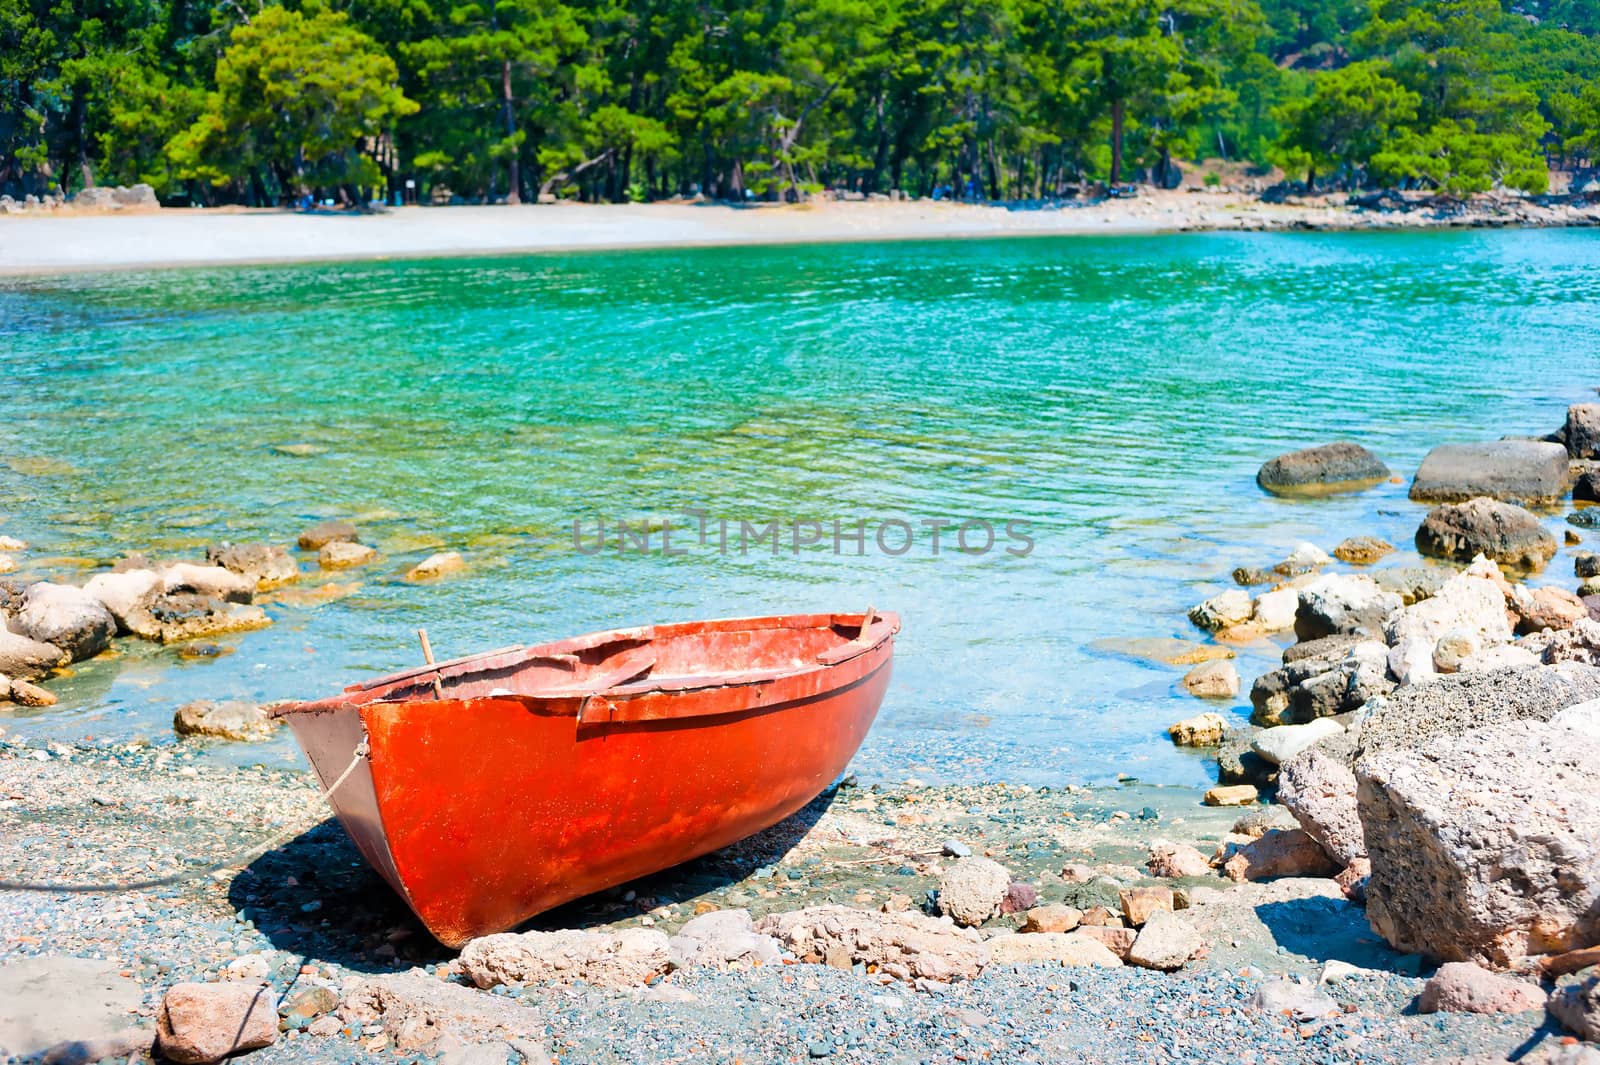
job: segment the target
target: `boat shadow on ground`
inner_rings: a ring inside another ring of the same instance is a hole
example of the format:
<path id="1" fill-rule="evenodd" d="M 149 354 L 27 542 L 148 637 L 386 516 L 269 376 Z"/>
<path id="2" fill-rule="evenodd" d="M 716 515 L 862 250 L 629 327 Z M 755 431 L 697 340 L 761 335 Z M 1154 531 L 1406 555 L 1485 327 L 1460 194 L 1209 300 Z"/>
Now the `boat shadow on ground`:
<path id="1" fill-rule="evenodd" d="M 447 961 L 458 953 L 435 941 L 412 912 L 366 862 L 337 821 L 329 819 L 252 862 L 229 885 L 229 900 L 235 910 L 250 919 L 275 948 L 301 956 L 305 963 L 325 961 L 363 972 L 390 972 Z M 637 916 L 659 906 L 683 904 L 762 874 L 791 851 L 827 811 L 837 791 L 830 788 L 789 818 L 740 842 L 683 864 L 577 900 L 535 917 L 522 929 L 590 928 Z"/>

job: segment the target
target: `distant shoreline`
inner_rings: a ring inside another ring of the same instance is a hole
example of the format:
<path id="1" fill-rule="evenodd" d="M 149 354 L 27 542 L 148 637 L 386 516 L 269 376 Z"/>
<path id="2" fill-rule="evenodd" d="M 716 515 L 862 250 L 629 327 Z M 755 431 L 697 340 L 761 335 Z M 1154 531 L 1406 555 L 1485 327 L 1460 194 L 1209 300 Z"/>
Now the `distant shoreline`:
<path id="1" fill-rule="evenodd" d="M 1539 227 L 1600 226 L 1600 204 L 1545 206 L 1514 199 L 1476 202 L 1455 215 L 1428 210 L 1367 212 L 1340 204 L 1270 204 L 1236 193 L 1146 192 L 1136 198 L 1038 209 L 931 202 L 817 202 L 795 206 L 765 205 L 746 207 L 690 204 L 475 206 L 396 209 L 373 215 L 303 214 L 280 210 L 174 209 L 134 213 L 42 213 L 0 217 L 0 276 L 46 275 L 107 270 L 406 259 L 636 249 L 1041 236 L 1124 235 L 1201 231 L 1248 232 L 1532 226 Z"/>

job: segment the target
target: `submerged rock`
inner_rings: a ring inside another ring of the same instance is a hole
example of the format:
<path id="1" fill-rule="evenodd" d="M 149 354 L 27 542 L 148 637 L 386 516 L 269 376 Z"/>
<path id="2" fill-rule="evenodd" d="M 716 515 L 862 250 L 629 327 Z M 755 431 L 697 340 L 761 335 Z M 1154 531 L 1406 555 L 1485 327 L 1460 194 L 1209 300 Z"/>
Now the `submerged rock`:
<path id="1" fill-rule="evenodd" d="M 331 520 L 319 523 L 301 533 L 298 539 L 298 546 L 305 550 L 319 550 L 327 544 L 335 542 L 355 542 L 358 538 L 357 528 L 349 522 L 337 520 Z"/>
<path id="2" fill-rule="evenodd" d="M 1555 538 L 1531 513 L 1517 505 L 1486 498 L 1474 498 L 1467 502 L 1437 507 L 1427 515 L 1416 533 L 1416 547 L 1422 555 L 1468 562 L 1480 554 L 1502 564 L 1525 569 L 1539 569 L 1553 557 L 1557 549 Z"/>
<path id="3" fill-rule="evenodd" d="M 1193 667 L 1183 678 L 1184 687 L 1192 695 L 1203 698 L 1230 699 L 1239 693 L 1241 680 L 1237 671 L 1230 661 L 1212 661 Z"/>
<path id="4" fill-rule="evenodd" d="M 205 638 L 262 628 L 271 624 L 271 620 L 260 607 L 223 601 L 211 596 L 188 591 L 155 596 L 130 613 L 126 620 L 128 630 L 134 635 L 164 643 Z"/>
<path id="5" fill-rule="evenodd" d="M 1426 455 L 1410 489 L 1410 498 L 1418 502 L 1456 503 L 1479 497 L 1548 505 L 1560 502 L 1567 490 L 1569 456 L 1560 444 L 1523 440 L 1504 440 L 1484 443 L 1439 445 Z"/>
<path id="6" fill-rule="evenodd" d="M 1371 926 L 1397 949 L 1450 961 L 1474 961 L 1505 969 L 1530 955 L 1564 951 L 1600 943 L 1600 763 L 1600 746 L 1579 729 L 1534 721 L 1520 721 L 1434 739 L 1414 749 L 1389 749 L 1366 755 L 1357 765 L 1359 811 L 1373 869 L 1365 892 Z"/>
<path id="7" fill-rule="evenodd" d="M 1346 539 L 1335 547 L 1333 553 L 1334 557 L 1351 564 L 1369 565 L 1376 562 L 1394 550 L 1393 546 L 1380 538 L 1369 536 L 1357 536 Z"/>
<path id="8" fill-rule="evenodd" d="M 1389 468 L 1370 450 L 1351 442 L 1336 442 L 1281 455 L 1263 464 L 1257 475 L 1257 484 L 1269 493 L 1285 495 L 1318 494 L 1359 490 L 1388 479 L 1391 474 Z"/>
<path id="9" fill-rule="evenodd" d="M 348 541 L 334 541 L 325 545 L 319 550 L 318 563 L 322 569 L 331 570 L 355 567 L 371 563 L 378 558 L 378 551 L 370 546 Z"/>
<path id="10" fill-rule="evenodd" d="M 430 556 L 410 569 L 406 575 L 408 579 L 416 581 L 432 580 L 462 572 L 466 569 L 465 560 L 458 552 L 440 552 Z"/>
<path id="11" fill-rule="evenodd" d="M 214 565 L 221 566 L 253 582 L 257 591 L 269 590 L 297 580 L 300 575 L 298 565 L 287 549 L 276 545 L 262 544 L 233 544 L 226 543 L 207 548 L 207 560 Z"/>

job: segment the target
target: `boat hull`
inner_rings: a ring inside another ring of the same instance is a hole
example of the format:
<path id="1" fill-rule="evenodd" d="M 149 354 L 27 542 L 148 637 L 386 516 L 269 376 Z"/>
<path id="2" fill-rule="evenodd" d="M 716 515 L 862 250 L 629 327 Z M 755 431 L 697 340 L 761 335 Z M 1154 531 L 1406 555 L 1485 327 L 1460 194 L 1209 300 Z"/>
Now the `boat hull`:
<path id="1" fill-rule="evenodd" d="M 891 677 L 894 623 L 882 640 L 840 662 L 773 675 L 770 669 L 708 687 L 660 690 L 644 684 L 548 697 L 502 694 L 456 699 L 392 699 L 312 705 L 285 715 L 325 786 L 338 778 L 364 734 L 369 754 L 331 798 L 337 815 L 370 863 L 397 889 L 435 937 L 450 947 L 521 923 L 547 909 L 727 846 L 796 813 L 841 773 L 872 724 Z"/>

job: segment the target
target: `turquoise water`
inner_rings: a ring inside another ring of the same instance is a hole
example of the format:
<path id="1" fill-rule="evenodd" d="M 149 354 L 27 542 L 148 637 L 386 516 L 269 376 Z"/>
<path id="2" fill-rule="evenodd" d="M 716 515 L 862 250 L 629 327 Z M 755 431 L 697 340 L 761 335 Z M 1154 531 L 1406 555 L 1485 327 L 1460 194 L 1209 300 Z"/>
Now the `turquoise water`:
<path id="1" fill-rule="evenodd" d="M 171 710 L 188 699 L 309 697 L 418 660 L 414 629 L 424 624 L 441 655 L 664 619 L 877 606 L 903 614 L 895 684 L 857 766 L 870 778 L 1103 780 L 1125 771 L 1152 782 L 1203 783 L 1207 762 L 1165 744 L 1163 726 L 1203 707 L 1177 688 L 1180 671 L 1094 650 L 1100 638 L 1194 635 L 1182 613 L 1242 563 L 1272 563 L 1305 538 L 1329 548 L 1346 535 L 1372 532 L 1406 545 L 1423 511 L 1392 484 L 1355 498 L 1289 503 L 1261 495 L 1252 475 L 1271 454 L 1338 437 L 1367 443 L 1406 477 L 1433 443 L 1548 431 L 1600 381 L 1600 232 L 1161 236 L 700 250 L 132 273 L 0 280 L 0 531 L 32 541 L 28 574 L 73 574 L 130 550 L 183 556 L 221 539 L 290 541 L 313 519 L 354 516 L 383 562 L 327 579 L 360 585 L 329 603 L 269 602 L 273 628 L 228 641 L 232 655 L 184 663 L 173 650 L 133 644 L 55 684 L 61 706 L 0 716 L 28 736 L 168 739 Z M 670 524 L 673 551 L 583 553 L 571 523 L 653 519 Z M 776 520 L 824 522 L 821 548 L 737 551 L 737 527 Z M 932 549 L 923 519 L 992 522 L 999 542 L 982 556 Z M 400 579 L 408 564 L 446 547 L 469 557 L 467 576 L 424 586 Z M 698 543 L 689 507 L 733 522 L 729 552 Z M 870 523 L 865 555 L 832 552 L 832 521 Z M 872 531 L 899 518 L 918 534 L 905 555 L 879 552 Z M 289 738 L 218 757 L 296 761 Z M 1031 553 L 1007 554 L 1006 521 L 1027 523 Z M 1266 646 L 1241 658 L 1246 683 L 1276 657 Z"/>

